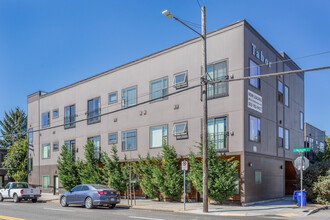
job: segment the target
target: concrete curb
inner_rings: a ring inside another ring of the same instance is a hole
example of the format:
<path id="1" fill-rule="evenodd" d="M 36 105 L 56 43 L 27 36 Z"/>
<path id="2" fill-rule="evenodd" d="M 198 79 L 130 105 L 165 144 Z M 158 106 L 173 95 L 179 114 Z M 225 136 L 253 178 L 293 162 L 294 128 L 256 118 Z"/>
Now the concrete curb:
<path id="1" fill-rule="evenodd" d="M 314 214 L 321 210 L 328 210 L 330 206 L 328 205 L 324 205 L 324 206 L 317 208 L 311 211 L 307 214 L 307 216 L 310 215 Z"/>
<path id="2" fill-rule="evenodd" d="M 271 202 L 283 200 L 285 200 L 285 196 L 283 199 L 283 197 L 281 198 L 272 199 L 268 200 L 264 200 L 255 202 L 246 203 L 242 203 L 242 207 L 252 206 L 253 205 L 266 203 Z"/>
<path id="3" fill-rule="evenodd" d="M 142 207 L 134 206 L 129 208 L 133 209 L 142 210 L 152 211 L 156 211 L 169 212 L 180 212 L 178 211 L 177 211 L 169 209 L 162 209 L 156 208 Z"/>

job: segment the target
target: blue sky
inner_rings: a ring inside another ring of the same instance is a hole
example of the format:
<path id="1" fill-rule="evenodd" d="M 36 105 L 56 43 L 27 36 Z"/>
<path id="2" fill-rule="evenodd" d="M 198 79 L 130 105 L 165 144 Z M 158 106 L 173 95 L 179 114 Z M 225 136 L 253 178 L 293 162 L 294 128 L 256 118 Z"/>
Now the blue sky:
<path id="1" fill-rule="evenodd" d="M 200 24 L 200 11 L 197 0 L 123 0 L 117 1 L 101 0 L 0 0 L 0 120 L 5 112 L 17 106 L 26 110 L 27 95 L 39 90 L 48 92 L 168 47 L 194 37 L 194 33 L 173 20 L 169 20 L 160 13 L 167 8 L 179 18 Z M 207 18 L 207 32 L 240 20 L 245 19 L 279 51 L 284 51 L 292 58 L 300 57 L 330 50 L 330 1 L 324 0 L 293 0 L 289 1 L 235 0 L 228 1 L 212 0 L 199 0 L 200 4 L 206 6 Z M 330 101 L 326 98 L 329 94 L 330 70 L 305 73 L 305 120 L 330 134 L 330 119 L 329 115 Z M 302 69 L 330 65 L 330 53 L 304 59 L 294 60 Z"/>

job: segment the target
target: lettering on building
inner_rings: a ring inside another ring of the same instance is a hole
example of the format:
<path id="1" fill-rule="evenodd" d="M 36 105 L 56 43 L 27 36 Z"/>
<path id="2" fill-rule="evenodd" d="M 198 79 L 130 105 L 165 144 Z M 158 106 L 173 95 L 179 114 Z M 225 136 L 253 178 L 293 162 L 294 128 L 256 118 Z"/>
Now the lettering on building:
<path id="1" fill-rule="evenodd" d="M 252 54 L 257 58 L 263 62 L 264 64 L 270 68 L 271 68 L 272 63 L 268 59 L 264 57 L 263 53 L 264 52 L 260 50 L 260 51 L 257 50 L 256 45 L 252 43 Z"/>

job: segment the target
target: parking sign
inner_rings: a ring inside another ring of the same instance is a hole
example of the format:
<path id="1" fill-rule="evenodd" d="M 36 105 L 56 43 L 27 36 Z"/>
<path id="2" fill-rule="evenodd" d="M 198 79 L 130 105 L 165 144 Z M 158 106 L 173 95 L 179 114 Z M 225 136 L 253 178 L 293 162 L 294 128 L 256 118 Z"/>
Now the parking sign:
<path id="1" fill-rule="evenodd" d="M 184 162 L 183 160 L 181 164 L 182 166 L 182 170 L 187 171 L 188 169 L 188 162 L 184 160 Z"/>

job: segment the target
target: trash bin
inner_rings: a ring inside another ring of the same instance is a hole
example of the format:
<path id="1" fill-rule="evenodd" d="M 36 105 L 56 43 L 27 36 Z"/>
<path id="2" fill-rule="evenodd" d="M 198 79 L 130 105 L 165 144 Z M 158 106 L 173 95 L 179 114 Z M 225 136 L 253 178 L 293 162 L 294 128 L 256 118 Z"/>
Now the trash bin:
<path id="1" fill-rule="evenodd" d="M 293 198 L 294 201 L 295 199 L 300 206 L 301 204 L 301 198 L 302 196 L 302 206 L 306 206 L 306 191 L 303 190 L 302 193 L 303 195 L 301 196 L 301 191 L 294 191 Z"/>

